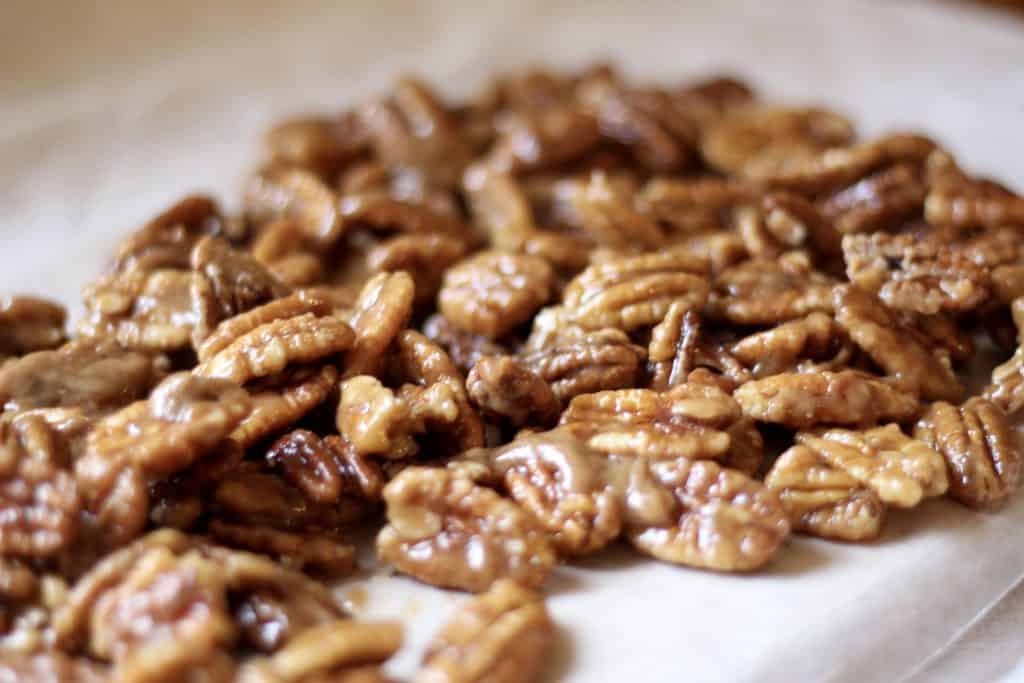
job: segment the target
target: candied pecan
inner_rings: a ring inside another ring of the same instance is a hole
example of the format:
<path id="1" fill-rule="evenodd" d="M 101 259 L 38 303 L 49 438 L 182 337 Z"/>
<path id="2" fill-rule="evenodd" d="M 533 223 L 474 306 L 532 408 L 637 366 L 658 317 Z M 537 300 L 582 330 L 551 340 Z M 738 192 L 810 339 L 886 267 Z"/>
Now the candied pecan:
<path id="1" fill-rule="evenodd" d="M 337 194 L 314 173 L 300 168 L 271 167 L 253 176 L 245 189 L 244 201 L 247 214 L 257 221 L 264 222 L 275 218 L 290 217 L 297 221 L 304 235 L 315 244 L 325 247 L 335 244 L 343 234 L 345 226 L 340 213 Z"/>
<path id="2" fill-rule="evenodd" d="M 486 457 L 490 470 L 501 476 L 510 495 L 548 532 L 555 547 L 562 555 L 576 556 L 592 553 L 606 546 L 618 536 L 622 525 L 620 502 L 604 471 L 605 464 L 603 456 L 563 430 L 557 430 L 520 437 L 508 444 L 490 452 Z"/>
<path id="3" fill-rule="evenodd" d="M 949 496 L 971 507 L 985 508 L 1002 502 L 1018 489 L 1021 477 L 1021 455 L 1018 437 L 1001 408 L 990 400 L 974 396 L 959 407 L 943 402 L 932 403 L 914 429 L 914 437 L 928 444 L 945 458 L 949 476 Z"/>
<path id="4" fill-rule="evenodd" d="M 427 406 L 423 414 L 445 412 L 445 424 L 439 425 L 452 443 L 431 444 L 441 449 L 454 448 L 457 453 L 470 448 L 484 446 L 484 430 L 482 422 L 469 402 L 462 376 L 444 350 L 415 330 L 405 330 L 396 338 L 395 361 L 393 369 L 397 374 L 399 382 L 410 382 L 423 390 L 415 391 L 403 389 L 412 400 L 437 402 L 436 406 Z M 456 413 L 450 422 L 451 408 L 438 401 L 441 397 L 452 402 Z M 432 385 L 443 385 L 443 389 L 434 390 Z"/>
<path id="5" fill-rule="evenodd" d="M 414 683 L 525 683 L 533 680 L 545 660 L 553 630 L 543 598 L 538 594 L 511 581 L 500 580 L 486 593 L 466 601 L 457 608 L 454 615 L 431 640 L 424 654 L 422 667 L 413 679 Z"/>
<path id="6" fill-rule="evenodd" d="M 838 332 L 831 316 L 816 311 L 806 317 L 783 323 L 771 329 L 748 336 L 734 343 L 730 348 L 731 354 L 750 368 L 755 379 L 765 377 L 793 369 L 800 358 L 818 358 L 824 356 L 834 345 Z"/>
<path id="7" fill-rule="evenodd" d="M 552 296 L 554 285 L 554 272 L 545 260 L 533 256 L 496 251 L 484 251 L 461 262 L 445 272 L 442 286 L 438 296 L 438 306 L 442 314 L 455 325 L 492 339 L 498 339 L 520 324 L 530 319 Z"/>
<path id="8" fill-rule="evenodd" d="M 976 180 L 970 181 L 936 183 L 930 190 L 925 201 L 925 217 L 929 223 L 940 225 L 945 224 L 963 228 L 969 228 L 978 226 L 995 227 L 1006 225 L 1024 225 L 1024 199 L 996 183 Z"/>
<path id="9" fill-rule="evenodd" d="M 600 452 L 619 455 L 643 455 L 655 458 L 668 458 L 682 456 L 690 458 L 719 458 L 729 450 L 730 438 L 724 430 L 741 417 L 739 406 L 727 393 L 712 385 L 684 384 L 662 394 L 648 389 L 626 389 L 615 391 L 605 391 L 574 397 L 559 422 L 568 426 L 577 437 L 585 439 L 590 447 Z"/>
<path id="10" fill-rule="evenodd" d="M 805 316 L 813 312 L 832 312 L 832 296 L 833 280 L 796 259 L 775 260 L 750 260 L 727 269 L 715 277 L 707 308 L 709 315 L 740 325 L 773 324 Z"/>
<path id="11" fill-rule="evenodd" d="M 798 195 L 780 192 L 765 195 L 757 202 L 738 206 L 732 212 L 732 223 L 743 240 L 746 251 L 755 258 L 775 258 L 786 250 L 804 246 L 812 246 L 824 255 L 838 255 L 840 251 L 840 236 L 813 204 Z"/>
<path id="12" fill-rule="evenodd" d="M 516 173 L 550 168 L 579 159 L 600 142 L 601 134 L 598 123 L 592 115 L 575 108 L 560 106 L 550 106 L 528 111 L 507 111 L 498 116 L 496 122 L 498 137 L 491 151 L 488 163 L 497 170 Z"/>
<path id="13" fill-rule="evenodd" d="M 838 231 L 845 234 L 874 232 L 898 228 L 903 223 L 921 213 L 927 191 L 923 181 L 912 165 L 901 163 L 879 171 L 832 195 L 822 205 L 822 212 L 827 219 L 831 220 Z"/>
<path id="14" fill-rule="evenodd" d="M 740 385 L 751 378 L 750 372 L 728 351 L 719 344 L 711 343 L 703 339 L 701 319 L 698 314 L 677 302 L 671 305 L 663 320 L 652 329 L 648 350 L 649 388 L 659 391 L 665 391 L 686 382 L 689 375 L 696 369 L 713 369 L 722 375 L 724 380 Z"/>
<path id="15" fill-rule="evenodd" d="M 358 110 L 359 120 L 369 134 L 371 145 L 376 156 L 389 167 L 396 167 L 426 179 L 431 184 L 446 187 L 455 186 L 465 165 L 469 162 L 471 150 L 459 134 L 454 119 L 425 84 L 410 78 L 403 78 L 396 83 L 390 97 L 369 102 Z"/>
<path id="16" fill-rule="evenodd" d="M 0 556 L 18 556 L 30 558 L 49 557 L 69 547 L 78 531 L 78 517 L 81 505 L 80 496 L 73 477 L 68 470 L 70 456 L 64 443 L 44 419 L 37 415 L 28 413 L 0 420 L 0 510 Z"/>
<path id="17" fill-rule="evenodd" d="M 485 233 L 491 248 L 509 251 L 521 251 L 528 237 L 536 231 L 532 209 L 525 193 L 516 180 L 485 165 L 475 165 L 468 168 L 464 175 L 462 185 L 475 225 Z"/>
<path id="18" fill-rule="evenodd" d="M 251 393 L 252 410 L 230 434 L 230 440 L 243 447 L 248 447 L 290 426 L 324 402 L 337 385 L 338 373 L 334 366 L 327 365 L 320 367 L 301 366 L 246 386 Z"/>
<path id="19" fill-rule="evenodd" d="M 352 348 L 355 341 L 353 331 L 340 317 L 332 316 L 317 317 L 314 313 L 304 313 L 288 318 L 276 319 L 244 332 L 195 368 L 195 374 L 202 377 L 225 379 L 240 385 L 255 379 L 274 375 L 293 365 L 314 363 Z"/>
<path id="20" fill-rule="evenodd" d="M 776 460 L 764 481 L 767 486 L 776 490 L 795 530 L 821 537 L 850 541 L 864 541 L 874 539 L 880 534 L 885 515 L 885 506 L 874 491 L 843 470 L 832 466 L 814 450 L 802 445 L 796 445 L 787 450 Z"/>
<path id="21" fill-rule="evenodd" d="M 693 147 L 697 133 L 691 119 L 676 108 L 676 103 L 668 93 L 653 89 L 631 89 L 609 79 L 592 79 L 579 88 L 578 96 L 595 115 L 603 137 L 625 146 L 641 167 L 656 173 L 676 172 L 687 166 L 693 157 Z"/>
<path id="22" fill-rule="evenodd" d="M 661 522 L 627 528 L 627 537 L 637 549 L 660 560 L 695 567 L 723 571 L 749 571 L 761 567 L 771 558 L 791 531 L 787 516 L 775 492 L 738 471 L 723 468 L 713 462 L 682 457 L 657 461 L 650 464 L 654 480 L 672 494 L 674 504 Z"/>
<path id="23" fill-rule="evenodd" d="M 75 585 L 66 604 L 54 616 L 59 644 L 76 649 L 83 645 L 93 657 L 114 663 L 117 680 L 168 680 L 204 663 L 234 638 L 234 631 L 226 600 L 224 578 L 216 565 L 194 551 L 190 540 L 178 533 L 164 530 L 153 534 L 105 558 Z"/>
<path id="24" fill-rule="evenodd" d="M 820 195 L 850 184 L 887 165 L 907 162 L 917 165 L 924 163 L 937 148 L 935 142 L 926 137 L 910 133 L 892 133 L 871 141 L 848 146 L 814 150 L 805 148 L 802 153 L 789 153 L 783 148 L 780 153 L 770 152 L 753 160 L 744 168 L 744 174 L 771 188 L 793 190 L 809 195 Z"/>
<path id="25" fill-rule="evenodd" d="M 6 356 L 18 356 L 28 353 L 57 347 L 64 341 L 66 314 L 64 307 L 56 303 L 39 298 L 22 296 L 0 298 L 0 362 Z"/>
<path id="26" fill-rule="evenodd" d="M 922 398 L 930 400 L 958 400 L 963 390 L 950 366 L 942 361 L 927 347 L 916 339 L 912 331 L 908 330 L 885 304 L 873 296 L 851 285 L 836 286 L 834 297 L 836 321 L 856 344 L 865 350 L 871 358 L 895 380 L 897 386 L 911 393 L 919 393 Z"/>
<path id="27" fill-rule="evenodd" d="M 249 255 L 233 248 L 223 239 L 208 236 L 201 239 L 192 250 L 190 259 L 193 270 L 205 276 L 209 284 L 194 284 L 192 291 L 194 312 L 198 318 L 193 333 L 193 344 L 197 349 L 220 322 L 290 293 L 289 288 Z"/>
<path id="28" fill-rule="evenodd" d="M 385 241 L 376 246 L 367 253 L 367 265 L 373 272 L 406 271 L 414 281 L 415 303 L 418 308 L 432 303 L 440 288 L 446 270 L 465 255 L 467 247 L 464 242 L 454 237 L 438 234 L 412 234 L 398 236 Z"/>
<path id="29" fill-rule="evenodd" d="M 748 83 L 729 75 L 713 77 L 686 85 L 678 89 L 674 95 L 678 106 L 685 111 L 702 128 L 711 124 L 733 110 L 749 104 L 755 100 L 755 93 Z"/>
<path id="30" fill-rule="evenodd" d="M 345 528 L 365 514 L 367 506 L 361 501 L 345 497 L 330 503 L 321 503 L 308 497 L 300 490 L 263 467 L 252 463 L 245 463 L 229 476 L 218 482 L 211 497 L 211 509 L 216 518 L 228 522 L 299 532 L 318 530 L 332 531 Z"/>
<path id="31" fill-rule="evenodd" d="M 889 310 L 896 314 L 905 327 L 917 338 L 918 342 L 942 357 L 947 357 L 953 362 L 963 362 L 973 357 L 975 350 L 971 329 L 963 329 L 950 314 L 939 313 L 928 315 L 907 311 L 895 311 Z"/>
<path id="32" fill-rule="evenodd" d="M 643 349 L 632 344 L 625 333 L 616 329 L 605 329 L 592 332 L 578 330 L 578 334 L 570 333 L 553 338 L 544 348 L 523 353 L 520 357 L 522 364 L 541 377 L 550 387 L 556 398 L 563 405 L 576 396 L 603 390 L 626 388 L 635 384 L 643 356 Z M 535 322 L 535 328 L 540 319 L 539 315 Z"/>
<path id="33" fill-rule="evenodd" d="M 818 109 L 790 109 L 754 105 L 737 108 L 701 132 L 700 151 L 706 163 L 716 170 L 728 174 L 746 172 L 751 163 L 763 158 L 776 158 L 786 155 L 796 157 L 804 156 L 826 148 L 849 143 L 854 135 L 852 123 L 836 113 Z"/>
<path id="34" fill-rule="evenodd" d="M 360 153 L 365 145 L 365 137 L 358 125 L 352 125 L 352 117 L 337 119 L 312 116 L 305 116 L 284 120 L 270 128 L 264 136 L 264 145 L 268 166 L 294 166 L 310 170 L 322 175 L 330 175 Z"/>
<path id="35" fill-rule="evenodd" d="M 556 201 L 565 206 L 563 217 L 569 219 L 570 224 L 592 237 L 597 244 L 613 248 L 626 249 L 655 249 L 664 245 L 666 236 L 652 217 L 642 212 L 635 206 L 630 188 L 623 187 L 603 172 L 595 171 L 585 180 L 566 180 L 558 182 L 555 187 Z"/>
<path id="36" fill-rule="evenodd" d="M 976 262 L 962 245 L 952 245 L 934 236 L 921 238 L 907 234 L 874 233 L 844 236 L 842 244 L 847 274 L 852 283 L 876 295 L 892 308 L 930 314 L 941 311 L 962 312 L 975 309 L 990 296 L 990 277 L 984 266 Z"/>
<path id="37" fill-rule="evenodd" d="M 808 373 L 788 372 L 749 382 L 736 389 L 734 396 L 745 414 L 759 421 L 781 424 L 794 429 L 803 429 L 820 424 L 869 425 L 882 421 L 903 421 L 915 416 L 918 410 L 918 401 L 914 396 L 906 394 L 882 380 L 853 370 L 844 370 L 839 372 L 824 372 Z"/>
<path id="38" fill-rule="evenodd" d="M 84 300 L 88 315 L 78 323 L 78 333 L 87 339 L 110 337 L 126 348 L 153 351 L 172 351 L 189 347 L 193 330 L 199 322 L 199 315 L 194 306 L 193 290 L 209 289 L 209 282 L 200 274 L 174 270 L 156 270 L 152 271 L 133 271 L 101 278 L 85 289 Z"/>
<path id="39" fill-rule="evenodd" d="M 322 623 L 333 621 L 345 615 L 340 606 L 331 601 L 326 601 L 316 594 L 298 595 L 283 593 L 275 584 L 249 588 L 233 606 L 234 612 L 233 617 L 238 626 L 241 640 L 244 644 L 260 652 L 269 653 L 277 651 L 295 636 L 306 629 Z"/>
<path id="40" fill-rule="evenodd" d="M 184 372 L 172 375 L 158 385 L 147 400 L 134 403 L 100 421 L 88 437 L 85 455 L 75 464 L 80 484 L 113 467 L 133 465 L 155 475 L 165 475 L 183 469 L 205 455 L 231 433 L 250 412 L 252 404 L 247 392 L 226 381 L 200 377 Z"/>
<path id="41" fill-rule="evenodd" d="M 123 406 L 147 395 L 150 389 L 165 375 L 165 358 L 122 348 L 110 340 L 74 340 L 53 351 L 40 351 L 27 355 L 0 368 L 0 404 L 6 410 L 19 411 L 40 408 L 78 408 L 88 415 L 97 415 Z"/>
<path id="42" fill-rule="evenodd" d="M 273 221 L 263 228 L 253 243 L 250 251 L 253 257 L 284 283 L 291 286 L 304 286 L 318 282 L 324 278 L 324 264 L 319 256 L 317 247 L 303 232 L 300 223 L 293 218 L 287 217 Z"/>
<path id="43" fill-rule="evenodd" d="M 469 332 L 455 325 L 441 314 L 435 314 L 425 321 L 422 329 L 424 334 L 432 341 L 444 348 L 457 368 L 464 373 L 468 373 L 481 358 L 487 356 L 498 356 L 507 354 L 509 350 L 483 336 Z"/>
<path id="44" fill-rule="evenodd" d="M 344 494 L 370 499 L 378 499 L 384 484 L 384 476 L 379 465 L 365 457 L 343 439 L 333 435 L 322 438 L 307 430 L 297 429 L 281 437 L 272 444 L 266 455 L 267 463 L 281 471 L 284 478 L 301 491 L 308 499 L 321 503 L 333 503 L 339 501 Z"/>
<path id="45" fill-rule="evenodd" d="M 466 379 L 466 389 L 471 402 L 479 409 L 484 417 L 506 421 L 515 428 L 533 424 L 547 426 L 557 421 L 562 407 L 549 386 L 541 377 L 515 358 L 504 356 L 482 358 L 473 368 Z"/>
<path id="46" fill-rule="evenodd" d="M 404 470 L 384 488 L 389 522 L 376 538 L 379 556 L 401 571 L 429 584 L 479 592 L 487 589 L 499 578 L 509 578 L 535 587 L 544 581 L 555 561 L 555 555 L 544 533 L 522 509 L 493 492 L 447 470 L 413 467 Z"/>
<path id="47" fill-rule="evenodd" d="M 589 267 L 569 283 L 563 295 L 563 303 L 570 310 L 574 321 L 588 329 L 615 327 L 628 331 L 655 324 L 662 320 L 673 303 L 680 302 L 690 308 L 698 309 L 704 305 L 708 294 L 708 283 L 703 276 L 707 269 L 707 263 L 678 250 L 618 258 Z"/>
<path id="48" fill-rule="evenodd" d="M 751 184 L 729 179 L 713 178 L 683 179 L 655 178 L 645 184 L 638 199 L 638 205 L 659 221 L 672 227 L 675 232 L 682 234 L 693 234 L 722 227 L 729 210 L 739 205 L 753 205 L 759 197 L 758 189 Z"/>
<path id="49" fill-rule="evenodd" d="M 227 234 L 226 223 L 215 200 L 205 195 L 189 195 L 151 220 L 119 243 L 112 271 L 119 273 L 134 271 L 149 271 L 161 269 L 188 269 L 190 252 L 196 240 L 206 234 Z"/>
<path id="50" fill-rule="evenodd" d="M 319 317 L 329 315 L 333 309 L 332 303 L 315 291 L 304 290 L 275 300 L 234 316 L 222 322 L 203 342 L 196 350 L 199 362 L 205 362 L 243 335 L 265 324 L 280 320 L 284 320 L 309 313 Z"/>
<path id="51" fill-rule="evenodd" d="M 347 620 L 336 620 L 302 630 L 283 647 L 268 658 L 256 658 L 243 664 L 240 670 L 238 680 L 247 683 L 312 683 L 318 681 L 328 681 L 340 683 L 389 683 L 377 667 L 401 647 L 402 630 L 399 624 L 388 622 L 370 622 Z"/>
<path id="52" fill-rule="evenodd" d="M 944 457 L 924 443 L 906 436 L 895 423 L 858 431 L 838 429 L 798 433 L 796 439 L 799 444 L 810 448 L 831 466 L 842 470 L 875 492 L 883 502 L 898 507 L 914 507 L 924 498 L 942 495 L 947 490 L 948 482 Z"/>
<path id="53" fill-rule="evenodd" d="M 346 356 L 343 376 L 347 378 L 373 371 L 383 363 L 385 352 L 408 321 L 411 314 L 414 300 L 414 282 L 406 272 L 380 273 L 372 277 L 364 286 L 359 295 L 349 321 L 355 333 L 355 340 Z"/>
<path id="54" fill-rule="evenodd" d="M 229 523 L 214 519 L 207 528 L 211 537 L 227 546 L 272 556 L 285 567 L 298 571 L 311 571 L 323 576 L 334 578 L 350 574 L 355 564 L 355 548 L 337 538 L 332 534 L 304 531 L 300 534 L 262 526 Z"/>

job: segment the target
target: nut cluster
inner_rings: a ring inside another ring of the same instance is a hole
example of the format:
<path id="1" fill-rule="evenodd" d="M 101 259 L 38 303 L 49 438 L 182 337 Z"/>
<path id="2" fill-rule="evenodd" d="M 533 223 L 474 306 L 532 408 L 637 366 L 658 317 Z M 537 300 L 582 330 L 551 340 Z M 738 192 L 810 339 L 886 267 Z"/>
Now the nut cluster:
<path id="1" fill-rule="evenodd" d="M 863 140 L 841 113 L 762 102 L 747 84 L 728 77 L 658 88 L 635 86 L 605 65 L 570 74 L 535 70 L 503 75 L 472 100 L 450 104 L 422 82 L 404 78 L 386 95 L 336 115 L 293 117 L 266 133 L 264 160 L 247 181 L 237 215 L 205 196 L 188 196 L 124 238 L 105 273 L 84 290 L 85 316 L 68 332 L 63 307 L 38 298 L 0 300 L 0 680 L 290 683 L 388 681 L 382 665 L 401 645 L 400 625 L 352 619 L 326 586 L 353 573 L 361 531 L 374 529 L 376 561 L 423 583 L 475 593 L 435 637 L 414 680 L 418 683 L 526 682 L 535 677 L 554 629 L 540 592 L 552 570 L 621 541 L 652 559 L 702 570 L 751 573 L 768 564 L 792 532 L 862 542 L 882 535 L 887 511 L 945 495 L 972 508 L 995 508 L 1018 489 L 1022 466 L 1015 422 L 1024 405 L 1024 198 L 992 181 L 971 176 L 934 140 L 909 132 Z M 967 369 L 977 346 L 995 347 L 1003 357 L 980 396 L 967 397 Z"/>

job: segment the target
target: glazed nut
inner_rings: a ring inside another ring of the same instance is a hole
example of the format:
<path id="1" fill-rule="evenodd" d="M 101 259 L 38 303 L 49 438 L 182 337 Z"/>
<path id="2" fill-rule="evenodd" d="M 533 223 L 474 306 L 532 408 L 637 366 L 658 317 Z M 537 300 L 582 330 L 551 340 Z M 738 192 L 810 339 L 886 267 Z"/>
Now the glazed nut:
<path id="1" fill-rule="evenodd" d="M 493 492 L 447 470 L 412 467 L 404 470 L 384 488 L 384 499 L 387 504 L 388 523 L 377 537 L 377 549 L 382 559 L 392 564 L 400 571 L 432 585 L 457 588 L 473 592 L 484 591 L 499 579 L 509 578 L 530 586 L 538 586 L 545 580 L 555 561 L 555 554 L 545 534 L 522 509 Z"/>
<path id="2" fill-rule="evenodd" d="M 531 318 L 552 296 L 554 284 L 554 272 L 545 260 L 532 256 L 496 251 L 485 251 L 459 263 L 447 271 L 438 297 L 438 307 L 447 319 L 466 330 L 497 340 L 515 327 Z"/>
<path id="3" fill-rule="evenodd" d="M 457 608 L 454 615 L 431 640 L 424 655 L 422 666 L 414 678 L 414 683 L 474 683 L 485 681 L 496 683 L 526 683 L 533 680 L 545 660 L 553 629 L 544 601 L 540 595 L 511 581 L 499 580 L 487 592 L 466 601 Z"/>
<path id="4" fill-rule="evenodd" d="M 879 379 L 851 370 L 844 370 L 839 372 L 785 373 L 746 383 L 734 391 L 734 397 L 742 407 L 743 413 L 759 421 L 779 424 L 796 429 L 804 429 L 820 424 L 855 425 L 869 425 L 884 421 L 904 421 L 915 416 L 918 410 L 918 401 L 914 396 L 906 394 Z"/>
<path id="5" fill-rule="evenodd" d="M 864 541 L 874 539 L 880 534 L 885 517 L 885 506 L 875 492 L 860 481 L 840 468 L 834 467 L 816 451 L 806 446 L 795 445 L 779 456 L 764 479 L 766 486 L 776 490 L 795 530 L 819 537 L 849 541 Z"/>
<path id="6" fill-rule="evenodd" d="M 987 399 L 974 397 L 957 407 L 944 402 L 933 403 L 919 421 L 914 431 L 914 437 L 929 445 L 945 458 L 949 479 L 949 496 L 970 507 L 981 508 L 993 507 L 1006 500 L 1019 486 L 1021 475 L 1021 456 L 1018 437 L 1001 408 Z"/>
<path id="7" fill-rule="evenodd" d="M 548 426 L 557 421 L 561 408 L 557 399 L 548 384 L 537 374 L 527 368 L 523 363 L 509 356 L 484 357 L 478 361 L 467 377 L 466 388 L 470 401 L 478 408 L 484 417 L 506 421 L 514 427 L 522 427 L 530 424 Z"/>

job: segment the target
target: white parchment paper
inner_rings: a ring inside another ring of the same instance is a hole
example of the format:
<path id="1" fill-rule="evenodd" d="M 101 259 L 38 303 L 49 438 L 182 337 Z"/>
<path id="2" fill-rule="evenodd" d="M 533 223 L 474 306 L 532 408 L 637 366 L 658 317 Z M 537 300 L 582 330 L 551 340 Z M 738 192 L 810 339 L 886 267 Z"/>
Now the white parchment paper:
<path id="1" fill-rule="evenodd" d="M 243 173 L 257 157 L 259 133 L 278 116 L 304 110 L 334 110 L 386 87 L 398 72 L 414 70 L 454 96 L 468 91 L 496 68 L 547 62 L 572 68 L 594 58 L 612 59 L 635 77 L 670 81 L 727 69 L 749 77 L 769 96 L 805 103 L 827 103 L 851 114 L 865 133 L 912 125 L 940 138 L 971 168 L 1024 188 L 1024 23 L 937 3 L 827 2 L 556 2 L 533 0 L 499 4 L 466 0 L 432 5 L 378 1 L 208 2 L 192 0 L 164 3 L 4 0 L 0 7 L 0 291 L 55 295 L 78 312 L 78 291 L 101 267 L 117 237 L 190 190 L 211 190 L 231 204 Z M 794 538 L 765 573 L 729 577 L 661 565 L 619 549 L 557 573 L 550 586 L 551 608 L 560 628 L 547 673 L 551 681 L 980 681 L 1012 678 L 1021 658 L 1024 557 L 1024 495 L 999 514 L 983 515 L 937 500 L 909 513 L 894 512 L 883 540 L 865 547 Z M 461 597 L 379 574 L 353 582 L 369 588 L 363 615 L 400 618 L 408 624 L 406 645 L 392 667 L 401 676 L 413 670 L 424 642 Z"/>

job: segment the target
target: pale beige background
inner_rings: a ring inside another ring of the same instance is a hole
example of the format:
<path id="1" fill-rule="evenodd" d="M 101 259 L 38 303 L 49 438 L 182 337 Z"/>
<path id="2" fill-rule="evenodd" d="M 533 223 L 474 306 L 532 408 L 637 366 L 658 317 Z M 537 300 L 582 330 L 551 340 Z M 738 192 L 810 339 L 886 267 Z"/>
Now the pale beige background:
<path id="1" fill-rule="evenodd" d="M 75 306 L 79 287 L 95 274 L 117 236 L 190 189 L 211 189 L 230 201 L 243 171 L 256 158 L 258 133 L 278 115 L 305 109 L 335 109 L 385 87 L 397 71 L 415 70 L 452 94 L 465 93 L 493 68 L 548 61 L 571 67 L 596 57 L 612 58 L 633 74 L 671 80 L 726 68 L 751 77 L 772 97 L 834 104 L 854 116 L 868 133 L 914 123 L 946 142 L 968 165 L 1024 188 L 1024 32 L 995 15 L 929 3 L 795 2 L 493 3 L 462 1 L 441 4 L 292 2 L 153 3 L 0 0 L 0 291 L 49 293 Z M 795 538 L 765 574 L 747 577 L 722 576 L 669 567 L 616 551 L 558 573 L 551 587 L 553 613 L 563 628 L 547 676 L 574 681 L 980 681 L 1013 679 L 1023 649 L 1024 496 L 998 515 L 976 515 L 950 503 L 932 502 L 912 514 L 895 514 L 882 542 L 864 548 Z M 423 642 L 459 597 L 386 576 L 369 578 L 368 615 L 399 616 L 409 623 L 408 644 L 394 664 L 396 673 L 411 671 Z"/>

